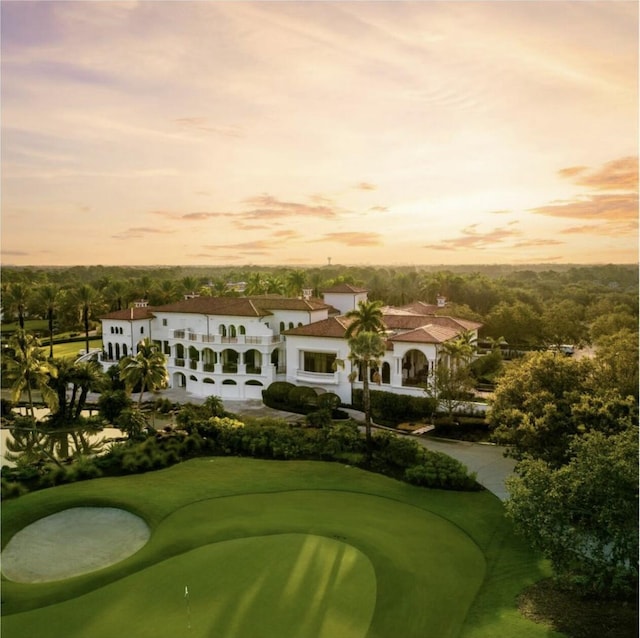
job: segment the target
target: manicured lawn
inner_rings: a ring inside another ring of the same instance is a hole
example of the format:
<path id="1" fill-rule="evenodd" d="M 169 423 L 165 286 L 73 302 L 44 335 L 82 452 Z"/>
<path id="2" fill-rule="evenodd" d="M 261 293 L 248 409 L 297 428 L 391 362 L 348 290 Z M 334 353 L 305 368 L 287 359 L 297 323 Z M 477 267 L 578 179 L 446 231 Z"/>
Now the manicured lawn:
<path id="1" fill-rule="evenodd" d="M 77 358 L 79 351 L 85 349 L 86 344 L 83 340 L 82 342 L 74 342 L 58 344 L 54 343 L 53 350 L 53 354 L 55 358 Z M 100 338 L 96 339 L 89 339 L 89 345 L 90 349 L 102 347 L 102 342 Z M 43 339 L 41 342 L 41 346 L 46 349 L 47 353 L 49 347 L 48 340 Z"/>
<path id="2" fill-rule="evenodd" d="M 543 637 L 555 634 L 519 616 L 515 598 L 522 588 L 548 574 L 538 560 L 515 539 L 503 518 L 502 504 L 488 492 L 461 493 L 422 489 L 338 464 L 299 461 L 283 462 L 204 457 L 162 471 L 129 477 L 93 480 L 41 491 L 2 504 L 2 544 L 25 525 L 54 512 L 83 505 L 123 507 L 143 517 L 152 528 L 151 540 L 137 554 L 104 570 L 58 582 L 29 585 L 3 581 L 2 638 L 29 636 L 65 638 L 127 636 L 261 637 L 386 638 L 406 637 L 493 636 Z"/>

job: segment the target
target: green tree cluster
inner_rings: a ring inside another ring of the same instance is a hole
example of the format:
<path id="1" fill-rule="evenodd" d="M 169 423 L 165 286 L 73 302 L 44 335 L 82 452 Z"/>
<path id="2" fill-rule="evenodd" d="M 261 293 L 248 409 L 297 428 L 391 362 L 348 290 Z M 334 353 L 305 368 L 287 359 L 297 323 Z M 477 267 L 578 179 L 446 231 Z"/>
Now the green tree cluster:
<path id="1" fill-rule="evenodd" d="M 548 352 L 532 354 L 511 366 L 498 383 L 489 417 L 495 440 L 507 446 L 507 453 L 518 459 L 515 475 L 508 480 L 509 497 L 506 508 L 517 529 L 552 562 L 558 578 L 587 594 L 618 596 L 632 594 L 638 578 L 638 396 L 625 395 L 624 373 L 615 367 L 618 360 L 606 346 L 594 359 L 576 360 Z M 625 375 L 637 377 L 637 361 L 622 358 L 630 363 Z M 633 344 L 627 334 L 619 343 Z"/>

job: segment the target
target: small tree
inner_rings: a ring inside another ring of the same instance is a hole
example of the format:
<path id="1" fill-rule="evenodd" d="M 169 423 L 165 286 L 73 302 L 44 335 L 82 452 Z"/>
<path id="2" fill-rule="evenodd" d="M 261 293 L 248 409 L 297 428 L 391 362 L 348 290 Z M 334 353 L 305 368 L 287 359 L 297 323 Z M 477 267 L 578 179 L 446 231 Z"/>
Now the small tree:
<path id="1" fill-rule="evenodd" d="M 140 383 L 141 388 L 137 408 L 141 407 L 143 395 L 146 389 L 154 391 L 166 385 L 168 376 L 165 357 L 154 342 L 147 338 L 138 344 L 138 351 L 136 355 L 126 357 L 120 361 L 120 379 L 124 381 L 129 392 Z"/>
<path id="2" fill-rule="evenodd" d="M 6 377 L 11 381 L 12 399 L 15 402 L 19 400 L 23 392 L 27 393 L 30 415 L 34 417 L 34 409 L 33 390 L 39 390 L 43 400 L 54 411 L 58 404 L 58 398 L 56 393 L 50 386 L 50 379 L 57 375 L 57 370 L 48 360 L 37 339 L 32 335 L 22 330 L 18 330 L 9 341 L 9 349 L 13 354 L 6 359 Z"/>

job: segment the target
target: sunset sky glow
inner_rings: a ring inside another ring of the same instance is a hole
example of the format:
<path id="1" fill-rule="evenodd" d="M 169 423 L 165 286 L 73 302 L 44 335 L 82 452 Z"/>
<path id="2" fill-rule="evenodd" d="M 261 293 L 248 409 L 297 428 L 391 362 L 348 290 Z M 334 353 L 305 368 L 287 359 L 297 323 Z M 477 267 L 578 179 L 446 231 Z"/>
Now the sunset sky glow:
<path id="1" fill-rule="evenodd" d="M 637 263 L 638 254 L 638 3 L 609 1 L 453 2 L 188 2 L 15 2 L 2 0 L 2 134 L 1 141 L 2 263 L 21 265 L 123 264 L 138 265 L 299 265 L 336 264 Z"/>

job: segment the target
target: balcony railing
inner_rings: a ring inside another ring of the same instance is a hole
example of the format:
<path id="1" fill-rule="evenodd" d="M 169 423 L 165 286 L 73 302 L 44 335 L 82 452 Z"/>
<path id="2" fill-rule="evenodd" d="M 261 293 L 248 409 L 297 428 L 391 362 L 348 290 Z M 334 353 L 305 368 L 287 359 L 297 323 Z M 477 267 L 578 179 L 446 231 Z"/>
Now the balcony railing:
<path id="1" fill-rule="evenodd" d="M 205 334 L 186 331 L 188 330 L 173 330 L 171 338 L 179 340 L 187 340 L 191 342 L 196 342 L 214 344 L 237 344 L 260 345 L 265 345 L 282 342 L 284 338 L 280 335 L 271 335 L 257 336 L 249 335 L 223 336 L 215 334 Z"/>
<path id="2" fill-rule="evenodd" d="M 180 358 L 175 358 L 174 361 L 174 365 L 177 367 L 184 367 L 185 365 L 185 360 Z"/>
<path id="3" fill-rule="evenodd" d="M 338 384 L 338 372 L 322 373 L 307 371 L 300 369 L 296 370 L 296 379 L 303 381 L 324 384 L 330 384 L 334 385 Z"/>

